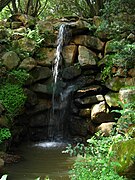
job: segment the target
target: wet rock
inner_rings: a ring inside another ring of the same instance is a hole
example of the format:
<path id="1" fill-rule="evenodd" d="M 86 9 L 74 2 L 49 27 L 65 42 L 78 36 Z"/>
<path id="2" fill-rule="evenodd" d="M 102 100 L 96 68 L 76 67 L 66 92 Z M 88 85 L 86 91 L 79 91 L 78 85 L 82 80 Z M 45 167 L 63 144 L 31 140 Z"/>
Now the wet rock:
<path id="1" fill-rule="evenodd" d="M 62 76 L 64 78 L 62 79 L 69 80 L 73 79 L 79 76 L 80 74 L 81 76 L 81 69 L 78 67 L 74 66 L 71 66 L 66 68 L 63 70 Z"/>
<path id="2" fill-rule="evenodd" d="M 76 80 L 75 78 L 74 84 L 77 90 L 83 87 L 88 86 L 94 83 L 95 79 L 95 77 L 93 75 L 89 76 L 84 76 L 83 75 L 79 76 Z"/>
<path id="3" fill-rule="evenodd" d="M 27 107 L 36 105 L 37 103 L 38 105 L 38 98 L 36 94 L 37 93 L 35 93 L 29 89 L 24 89 L 24 92 L 27 97 L 26 104 Z"/>
<path id="4" fill-rule="evenodd" d="M 34 92 L 41 93 L 48 95 L 52 95 L 53 91 L 53 88 L 51 84 L 50 85 L 46 85 L 38 83 L 39 84 L 36 84 L 31 87 Z"/>
<path id="5" fill-rule="evenodd" d="M 36 67 L 37 65 L 37 63 L 33 58 L 29 57 L 25 59 L 21 62 L 21 63 L 19 67 L 19 68 L 26 69 L 28 71 L 29 71 Z"/>
<path id="6" fill-rule="evenodd" d="M 30 115 L 34 115 L 35 114 L 40 113 L 47 110 L 51 108 L 51 101 L 46 99 L 38 99 L 38 101 L 39 101 L 37 105 L 30 107 L 32 108 L 27 109 L 26 114 Z"/>
<path id="7" fill-rule="evenodd" d="M 42 80 L 48 79 L 50 76 L 51 78 L 52 72 L 48 67 L 42 67 L 38 66 L 37 68 L 33 69 L 30 73 L 30 75 L 32 75 L 34 83 L 35 82 Z"/>
<path id="8" fill-rule="evenodd" d="M 21 157 L 18 155 L 16 155 L 8 154 L 4 152 L 0 152 L 0 158 L 7 164 L 14 163 L 20 161 Z"/>
<path id="9" fill-rule="evenodd" d="M 87 133 L 88 127 L 88 122 L 85 120 L 78 117 L 75 117 L 70 121 L 69 128 L 71 135 L 78 136 L 76 135 L 82 136 L 86 136 L 88 132 Z"/>
<path id="10" fill-rule="evenodd" d="M 16 53 L 12 51 L 8 51 L 10 52 L 7 52 L 3 55 L 2 60 L 3 60 L 3 64 L 10 70 L 18 66 L 18 65 L 20 61 L 20 59 Z"/>
<path id="11" fill-rule="evenodd" d="M 64 63 L 67 65 L 65 66 L 73 65 L 73 64 L 75 61 L 77 57 L 77 51 L 78 49 L 76 45 L 67 45 L 69 46 L 65 46 L 63 49 L 63 53 Z"/>
<path id="12" fill-rule="evenodd" d="M 98 50 L 102 50 L 104 45 L 104 43 L 99 39 L 93 36 L 87 35 L 82 35 L 78 36 L 75 36 L 75 39 L 74 37 L 73 41 L 76 45 L 80 45 L 85 46 L 92 49 Z"/>
<path id="13" fill-rule="evenodd" d="M 48 116 L 48 112 L 43 112 L 39 114 L 33 114 L 35 115 L 31 116 L 30 121 L 30 127 L 37 127 L 35 128 L 39 127 L 43 127 L 48 125 L 48 119 L 49 121 Z"/>
<path id="14" fill-rule="evenodd" d="M 101 95 L 97 95 L 93 96 L 87 96 L 89 97 L 75 99 L 75 104 L 79 107 L 88 107 L 92 105 L 93 104 L 95 104 L 99 102 L 104 101 L 104 97 Z"/>
<path id="15" fill-rule="evenodd" d="M 47 140 L 48 136 L 48 130 L 47 126 L 45 127 L 39 127 L 41 128 L 34 127 L 30 128 L 29 131 L 30 140 L 34 141 L 38 141 Z"/>
<path id="16" fill-rule="evenodd" d="M 92 51 L 88 49 L 84 46 L 79 46 L 78 52 L 79 52 L 78 60 L 80 65 L 83 67 L 88 67 L 96 65 L 96 61 L 97 59 L 96 54 L 92 52 Z"/>

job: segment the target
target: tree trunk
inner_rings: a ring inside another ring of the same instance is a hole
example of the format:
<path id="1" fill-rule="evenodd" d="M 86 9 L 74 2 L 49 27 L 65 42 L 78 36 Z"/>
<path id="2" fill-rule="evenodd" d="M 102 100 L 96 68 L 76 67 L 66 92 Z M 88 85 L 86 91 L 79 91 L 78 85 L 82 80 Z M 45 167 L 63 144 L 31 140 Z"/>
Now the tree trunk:
<path id="1" fill-rule="evenodd" d="M 9 2 L 11 2 L 11 0 L 0 0 L 0 10 L 1 12 L 3 8 L 7 5 L 8 5 Z"/>

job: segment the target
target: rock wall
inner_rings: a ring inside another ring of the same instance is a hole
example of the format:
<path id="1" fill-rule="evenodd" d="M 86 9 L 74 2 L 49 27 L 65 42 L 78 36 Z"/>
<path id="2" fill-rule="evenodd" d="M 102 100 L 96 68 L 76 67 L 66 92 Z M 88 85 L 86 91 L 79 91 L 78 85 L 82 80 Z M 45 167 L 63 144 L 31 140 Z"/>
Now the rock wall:
<path id="1" fill-rule="evenodd" d="M 0 60 L 3 66 L 2 65 L 1 72 L 3 67 L 9 70 L 17 68 L 21 69 L 25 69 L 29 72 L 30 76 L 24 87 L 25 94 L 27 95 L 27 100 L 25 104 L 25 109 L 23 113 L 15 118 L 13 127 L 14 131 L 14 141 L 20 141 L 21 138 L 25 138 L 26 136 L 32 140 L 41 140 L 48 139 L 48 127 L 52 105 L 53 86 L 52 67 L 56 54 L 57 40 L 58 30 L 61 24 L 65 24 L 68 28 L 69 37 L 63 48 L 62 59 L 59 66 L 59 73 L 55 96 L 56 105 L 55 110 L 59 119 L 61 115 L 64 122 L 60 122 L 64 130 L 64 136 L 75 140 L 76 141 L 82 141 L 93 134 L 100 129 L 104 135 L 108 135 L 111 129 L 115 124 L 117 114 L 110 111 L 119 107 L 119 91 L 125 92 L 127 91 L 120 89 L 126 85 L 135 86 L 135 67 L 129 68 L 125 75 L 124 71 L 124 67 L 113 66 L 111 71 L 114 75 L 112 79 L 107 78 L 104 82 L 102 79 L 102 72 L 107 55 L 112 51 L 109 46 L 111 40 L 107 38 L 103 38 L 101 33 L 95 37 L 94 31 L 87 27 L 91 23 L 97 26 L 97 22 L 99 19 L 95 17 L 91 20 L 84 20 L 77 18 L 56 20 L 58 19 L 49 19 L 45 21 L 36 21 L 36 25 L 39 31 L 38 37 L 31 36 L 29 28 L 33 29 L 35 27 L 35 20 L 25 16 L 26 15 L 18 15 L 9 20 L 11 22 L 0 22 L 3 25 L 12 29 L 13 35 L 10 35 L 10 42 L 12 39 L 12 47 L 10 51 L 6 53 L 6 40 L 9 36 L 8 32 L 4 29 L 0 29 L 1 33 L 0 52 Z M 0 111 L 1 115 L 0 120 L 4 116 L 2 108 L 0 106 Z M 121 98 L 125 98 L 125 95 L 122 94 Z M 130 94 L 134 95 L 134 89 Z M 39 40 L 42 41 L 39 46 Z M 16 52 L 18 48 L 20 52 Z M 129 36 L 130 32 L 126 35 Z M 63 94 L 69 94 L 66 96 Z"/>

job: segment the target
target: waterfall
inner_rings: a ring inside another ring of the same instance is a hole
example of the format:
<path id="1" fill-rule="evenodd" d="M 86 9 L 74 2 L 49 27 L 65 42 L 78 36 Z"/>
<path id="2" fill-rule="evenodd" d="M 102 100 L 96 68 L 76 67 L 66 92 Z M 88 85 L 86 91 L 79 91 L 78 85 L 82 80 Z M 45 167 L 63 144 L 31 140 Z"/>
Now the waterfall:
<path id="1" fill-rule="evenodd" d="M 52 110 L 51 110 L 49 126 L 48 131 L 48 135 L 51 140 L 53 140 L 55 136 L 63 136 L 63 120 L 65 112 L 66 107 L 69 101 L 67 101 L 68 96 L 71 94 L 71 87 L 66 87 L 68 88 L 62 91 L 58 93 L 60 94 L 55 97 L 56 95 L 57 83 L 58 79 L 61 80 L 58 77 L 59 73 L 59 66 L 62 65 L 62 55 L 63 47 L 68 44 L 69 40 L 70 40 L 71 32 L 68 24 L 62 24 L 59 29 L 59 31 L 57 41 L 56 58 L 55 56 L 54 64 L 52 68 L 53 74 L 53 87 L 52 104 Z"/>
<path id="2" fill-rule="evenodd" d="M 53 74 L 54 83 L 56 84 L 58 75 L 58 71 L 59 63 L 62 59 L 62 52 L 64 44 L 66 37 L 66 25 L 62 24 L 60 27 L 58 35 L 57 46 L 56 53 L 56 57 L 54 61 Z"/>

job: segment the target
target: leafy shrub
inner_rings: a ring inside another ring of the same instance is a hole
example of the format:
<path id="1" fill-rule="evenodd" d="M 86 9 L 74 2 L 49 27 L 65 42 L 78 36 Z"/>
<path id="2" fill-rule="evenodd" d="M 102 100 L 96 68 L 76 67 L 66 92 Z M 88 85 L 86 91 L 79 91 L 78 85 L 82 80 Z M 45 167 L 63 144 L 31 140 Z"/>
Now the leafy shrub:
<path id="1" fill-rule="evenodd" d="M 0 128 L 0 143 L 5 140 L 10 138 L 11 136 L 10 130 L 7 128 Z"/>
<path id="2" fill-rule="evenodd" d="M 118 120 L 117 127 L 117 131 L 122 133 L 125 134 L 125 130 L 128 128 L 129 128 L 130 125 L 135 124 L 135 105 L 134 101 L 133 103 L 128 103 L 124 104 L 120 102 L 118 103 L 121 105 L 122 109 L 118 110 L 113 110 L 116 112 L 121 114 L 121 116 Z"/>
<path id="3" fill-rule="evenodd" d="M 26 98 L 26 96 L 24 94 L 23 89 L 19 86 L 21 85 L 7 83 L 6 84 L 0 87 L 0 100 L 5 108 L 8 116 L 11 117 L 15 117 L 21 109 L 23 106 L 25 102 Z"/>
<path id="4" fill-rule="evenodd" d="M 74 180 L 100 180 L 106 180 L 104 179 L 111 180 L 124 180 L 125 178 L 121 176 L 119 176 L 115 170 L 116 167 L 119 166 L 119 163 L 112 161 L 111 160 L 115 153 L 110 150 L 110 148 L 112 145 L 113 144 L 120 141 L 124 139 L 124 137 L 120 135 L 118 136 L 102 137 L 100 133 L 101 132 L 97 132 L 92 138 L 87 140 L 88 144 L 87 146 L 77 144 L 77 147 L 72 148 L 70 144 L 69 148 L 68 146 L 65 152 L 67 153 L 68 152 L 71 154 L 76 154 L 76 151 L 77 153 L 82 155 L 82 152 L 84 152 L 84 157 L 78 157 L 76 162 L 75 163 L 73 168 L 71 171 L 71 179 Z M 79 147 L 80 145 L 80 149 L 79 151 Z M 76 150 L 77 148 L 77 152 Z"/>
<path id="5" fill-rule="evenodd" d="M 29 74 L 25 71 L 27 70 L 18 69 L 20 70 L 13 70 L 8 73 L 8 78 L 7 82 L 12 82 L 21 86 L 24 85 L 29 76 Z"/>
<path id="6" fill-rule="evenodd" d="M 104 81 L 107 77 L 111 78 L 112 77 L 112 73 L 111 71 L 113 66 L 122 67 L 125 71 L 126 73 L 127 69 L 132 68 L 134 67 L 135 59 L 135 43 L 131 44 L 127 41 L 111 41 L 113 42 L 109 44 L 109 48 L 113 51 L 112 52 L 111 54 L 107 54 L 104 59 L 105 59 L 105 65 L 103 70 L 102 71 L 102 78 Z"/>

